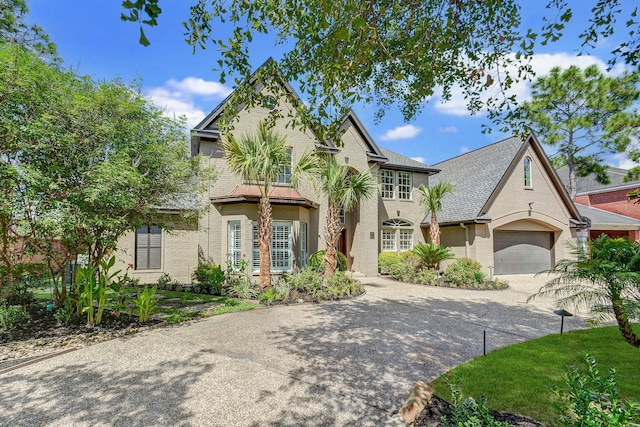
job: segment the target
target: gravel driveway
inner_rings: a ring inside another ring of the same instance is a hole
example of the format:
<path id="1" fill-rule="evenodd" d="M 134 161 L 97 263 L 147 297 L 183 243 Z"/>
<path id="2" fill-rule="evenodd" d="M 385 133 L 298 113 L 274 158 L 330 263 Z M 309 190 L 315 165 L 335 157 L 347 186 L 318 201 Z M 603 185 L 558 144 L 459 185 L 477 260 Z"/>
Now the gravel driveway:
<path id="1" fill-rule="evenodd" d="M 438 374 L 483 352 L 483 330 L 487 335 L 488 350 L 559 331 L 560 318 L 553 314 L 553 302 L 545 298 L 526 304 L 526 298 L 541 286 L 546 278 L 519 275 L 502 277 L 510 281 L 511 288 L 503 291 L 470 291 L 403 284 L 385 279 L 365 279 L 367 294 L 349 301 L 274 307 L 218 316 L 197 322 L 153 330 L 98 344 L 30 365 L 0 376 L 0 425 L 108 426 L 260 426 L 379 425 L 397 410 L 416 380 L 433 380 Z M 565 320 L 565 330 L 587 327 L 582 317 L 576 316 Z"/>

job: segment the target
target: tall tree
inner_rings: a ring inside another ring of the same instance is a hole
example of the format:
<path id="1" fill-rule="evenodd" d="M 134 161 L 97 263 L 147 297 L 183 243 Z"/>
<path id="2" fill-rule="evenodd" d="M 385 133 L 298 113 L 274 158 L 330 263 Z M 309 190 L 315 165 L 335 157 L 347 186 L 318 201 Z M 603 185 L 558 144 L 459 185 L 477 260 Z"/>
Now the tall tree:
<path id="1" fill-rule="evenodd" d="M 334 274 L 338 266 L 337 245 L 343 226 L 340 220 L 340 211 L 350 212 L 354 210 L 362 199 L 368 199 L 373 196 L 376 186 L 376 182 L 372 175 L 370 170 L 359 172 L 346 165 L 338 163 L 334 156 L 321 153 L 313 153 L 301 157 L 298 175 L 312 174 L 313 178 L 312 183 L 316 188 L 327 200 L 327 210 L 325 228 L 325 254 L 324 258 L 325 270 L 325 278 Z"/>
<path id="2" fill-rule="evenodd" d="M 25 19 L 29 11 L 26 0 L 0 0 L 0 46 L 9 44 L 12 45 L 18 45 L 35 53 L 41 57 L 45 57 L 52 59 L 56 58 L 56 47 L 42 28 L 34 24 L 28 24 Z"/>
<path id="3" fill-rule="evenodd" d="M 589 252 L 576 248 L 576 259 L 561 260 L 550 273 L 557 275 L 529 299 L 533 299 L 539 296 L 548 296 L 559 298 L 558 302 L 561 306 L 572 305 L 589 309 L 595 316 L 593 321 L 598 322 L 609 317 L 613 316 L 625 341 L 634 346 L 640 347 L 640 339 L 631 327 L 630 318 L 637 317 L 640 306 L 640 244 L 622 238 L 612 239 L 604 235 L 589 242 Z"/>
<path id="4" fill-rule="evenodd" d="M 532 100 L 522 104 L 526 119 L 532 129 L 540 136 L 543 143 L 557 149 L 557 156 L 569 169 L 569 192 L 572 199 L 576 198 L 576 176 L 584 176 L 594 173 L 600 183 L 609 183 L 603 156 L 607 154 L 621 153 L 629 150 L 632 139 L 640 136 L 640 115 L 631 108 L 640 95 L 638 85 L 640 73 L 625 73 L 618 77 L 610 77 L 603 74 L 594 64 L 583 70 L 573 65 L 564 71 L 558 67 L 553 68 L 549 75 L 541 77 L 532 84 Z"/>
<path id="5" fill-rule="evenodd" d="M 442 180 L 431 186 L 427 187 L 421 184 L 418 188 L 421 194 L 420 202 L 423 206 L 425 212 L 431 215 L 429 229 L 431 242 L 435 245 L 440 245 L 440 232 L 439 223 L 437 217 L 437 213 L 441 212 L 444 208 L 444 203 L 443 199 L 446 194 L 453 193 L 455 186 L 451 181 Z"/>
<path id="6" fill-rule="evenodd" d="M 232 134 L 226 136 L 222 144 L 226 161 L 232 172 L 238 175 L 247 183 L 258 187 L 260 192 L 260 200 L 258 206 L 258 236 L 260 255 L 260 288 L 265 288 L 271 286 L 271 260 L 272 210 L 270 200 L 270 195 L 273 185 L 282 171 L 282 165 L 290 163 L 290 153 L 287 148 L 286 139 L 268 127 L 267 122 L 260 122 L 257 134 L 246 134 L 238 139 Z"/>
<path id="7" fill-rule="evenodd" d="M 397 103 L 406 120 L 416 117 L 427 99 L 441 90 L 444 100 L 450 99 L 454 88 L 460 86 L 472 113 L 487 107 L 494 118 L 501 117 L 505 107 L 516 104 L 515 96 L 507 97 L 506 92 L 515 82 L 532 77 L 533 73 L 529 63 L 538 44 L 553 42 L 561 38 L 567 24 L 577 15 L 592 17 L 580 35 L 582 42 L 581 50 L 586 53 L 604 37 L 612 42 L 612 34 L 630 33 L 614 49 L 609 60 L 612 65 L 619 59 L 635 67 L 640 62 L 640 27 L 633 2 L 621 4 L 618 0 L 593 0 L 589 2 L 547 1 L 547 14 L 540 28 L 521 29 L 528 4 L 517 0 L 435 0 L 413 1 L 307 0 L 293 2 L 282 0 L 234 0 L 226 2 L 192 0 L 191 15 L 184 20 L 188 42 L 196 48 L 215 46 L 219 51 L 218 68 L 223 82 L 227 75 L 233 75 L 240 89 L 231 101 L 244 106 L 262 103 L 251 89 L 252 73 L 255 66 L 251 64 L 252 47 L 258 41 L 273 41 L 288 48 L 278 60 L 285 80 L 298 82 L 320 120 L 331 119 L 337 127 L 347 109 L 359 101 L 377 105 L 379 116 Z M 163 2 L 159 0 L 125 0 L 121 19 L 141 24 L 141 44 L 150 43 L 144 35 L 143 25 L 156 26 Z M 221 29 L 234 28 L 230 37 Z"/>

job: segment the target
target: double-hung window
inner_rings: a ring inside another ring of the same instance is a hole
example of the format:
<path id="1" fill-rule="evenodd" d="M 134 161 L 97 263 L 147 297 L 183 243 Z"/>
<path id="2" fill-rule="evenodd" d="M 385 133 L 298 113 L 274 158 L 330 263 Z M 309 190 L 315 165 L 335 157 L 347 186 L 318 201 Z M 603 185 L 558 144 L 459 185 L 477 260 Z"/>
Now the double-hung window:
<path id="1" fill-rule="evenodd" d="M 401 200 L 411 200 L 412 188 L 412 174 L 409 172 L 397 172 L 398 182 L 398 198 Z"/>
<path id="2" fill-rule="evenodd" d="M 287 148 L 287 156 L 285 160 L 280 163 L 280 172 L 276 178 L 276 183 L 285 184 L 291 184 L 292 168 L 292 148 Z"/>
<path id="3" fill-rule="evenodd" d="M 228 221 L 228 263 L 231 265 L 236 266 L 240 265 L 242 257 L 242 250 L 241 227 L 241 221 Z"/>
<path id="4" fill-rule="evenodd" d="M 153 225 L 148 225 L 136 229 L 135 269 L 138 270 L 157 269 L 161 269 L 161 251 L 162 235 L 160 227 Z"/>
<path id="5" fill-rule="evenodd" d="M 388 170 L 381 170 L 380 176 L 381 178 L 381 186 L 382 198 L 389 199 L 393 199 L 395 195 L 395 176 L 394 171 Z"/>
<path id="6" fill-rule="evenodd" d="M 307 263 L 307 223 L 301 223 L 300 226 L 300 264 L 301 268 L 305 268 Z"/>

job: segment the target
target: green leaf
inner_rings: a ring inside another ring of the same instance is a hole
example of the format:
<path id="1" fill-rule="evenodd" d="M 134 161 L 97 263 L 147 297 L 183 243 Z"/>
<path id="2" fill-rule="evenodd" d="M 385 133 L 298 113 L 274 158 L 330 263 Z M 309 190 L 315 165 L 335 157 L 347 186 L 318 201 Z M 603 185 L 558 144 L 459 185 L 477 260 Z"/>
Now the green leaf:
<path id="1" fill-rule="evenodd" d="M 142 27 L 140 27 L 140 34 L 139 43 L 144 46 L 147 47 L 151 44 L 150 43 L 146 36 Z"/>

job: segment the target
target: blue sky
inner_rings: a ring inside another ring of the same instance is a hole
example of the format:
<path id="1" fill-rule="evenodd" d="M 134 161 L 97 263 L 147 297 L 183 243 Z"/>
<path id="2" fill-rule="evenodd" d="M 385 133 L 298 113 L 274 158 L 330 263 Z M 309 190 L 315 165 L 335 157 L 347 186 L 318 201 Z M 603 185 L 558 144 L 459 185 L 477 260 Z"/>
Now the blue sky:
<path id="1" fill-rule="evenodd" d="M 59 53 L 67 65 L 81 74 L 88 74 L 97 79 L 112 79 L 118 77 L 127 82 L 140 79 L 144 93 L 168 113 L 187 116 L 190 125 L 195 125 L 231 91 L 232 87 L 218 83 L 218 76 L 211 71 L 218 58 L 214 49 L 200 50 L 193 54 L 192 49 L 184 40 L 182 22 L 189 17 L 189 6 L 197 0 L 164 0 L 160 4 L 163 10 L 158 27 L 144 29 L 152 44 L 148 48 L 138 44 L 138 24 L 121 22 L 121 0 L 29 0 L 30 21 L 41 25 L 57 45 Z M 354 110 L 379 145 L 428 164 L 433 164 L 499 140 L 506 136 L 498 133 L 481 134 L 482 126 L 491 124 L 483 114 L 472 116 L 467 112 L 463 98 L 457 97 L 444 105 L 434 96 L 425 107 L 422 113 L 409 123 L 404 123 L 398 111 L 389 110 L 381 122 L 376 124 L 373 119 L 374 106 L 356 105 Z M 567 67 L 571 65 L 587 66 L 595 63 L 605 69 L 606 54 L 615 46 L 615 39 L 606 40 L 589 56 L 577 56 L 578 43 L 576 37 L 565 37 L 562 41 L 540 49 L 532 64 L 538 75 L 548 72 L 554 66 Z M 574 27 L 567 29 L 567 34 L 578 34 L 587 24 L 590 1 L 572 0 L 580 8 L 574 18 Z M 526 25 L 537 26 L 546 1 L 537 0 L 524 11 Z M 279 50 L 272 46 L 266 45 L 252 51 L 252 62 L 256 67 L 271 56 L 278 60 Z M 628 168 L 633 165 L 622 154 L 608 160 L 610 165 Z M 528 99 L 528 85 L 522 84 L 514 89 L 520 99 Z M 611 73 L 620 73 L 624 67 L 616 67 Z"/>

